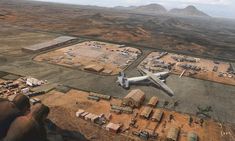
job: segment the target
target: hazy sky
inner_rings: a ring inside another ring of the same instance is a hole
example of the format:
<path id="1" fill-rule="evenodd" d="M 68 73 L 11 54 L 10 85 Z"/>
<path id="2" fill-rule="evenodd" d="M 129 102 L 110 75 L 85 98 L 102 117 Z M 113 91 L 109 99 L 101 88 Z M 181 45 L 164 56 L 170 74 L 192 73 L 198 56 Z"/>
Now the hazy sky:
<path id="1" fill-rule="evenodd" d="M 175 8 L 182 8 L 188 5 L 193 5 L 200 9 L 201 10 L 212 16 L 218 17 L 235 18 L 235 0 L 38 0 L 41 1 L 57 2 L 62 3 L 78 4 L 83 5 L 93 5 L 109 7 L 118 6 L 135 6 L 144 5 L 152 3 L 156 3 L 160 4 L 164 6 L 168 9 Z"/>

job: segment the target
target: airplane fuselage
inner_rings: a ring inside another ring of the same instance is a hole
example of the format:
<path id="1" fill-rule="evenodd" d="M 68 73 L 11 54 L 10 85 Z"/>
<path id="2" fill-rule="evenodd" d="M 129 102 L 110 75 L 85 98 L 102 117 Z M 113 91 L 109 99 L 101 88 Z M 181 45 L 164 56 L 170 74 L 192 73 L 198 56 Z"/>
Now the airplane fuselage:
<path id="1" fill-rule="evenodd" d="M 146 71 L 142 71 L 147 75 L 136 77 L 127 78 L 124 73 L 125 72 L 122 72 L 119 74 L 117 82 L 119 83 L 119 85 L 126 89 L 128 89 L 131 84 L 135 84 L 145 82 L 151 82 L 155 84 L 156 85 L 157 85 L 167 92 L 171 96 L 175 95 L 174 94 L 174 93 L 164 82 L 166 81 L 164 80 L 169 74 L 169 72 L 161 72 L 153 74 L 153 73 Z"/>
<path id="2" fill-rule="evenodd" d="M 123 76 L 119 76 L 118 79 L 118 80 L 117 82 L 122 86 L 126 88 L 128 88 L 130 84 L 132 84 L 144 81 L 149 81 L 148 78 L 149 80 L 149 76 L 145 75 L 145 76 L 134 77 L 128 78 Z M 168 76 L 169 72 L 161 72 L 153 74 L 160 79 L 163 79 Z M 164 83 L 164 80 L 160 80 L 163 81 Z"/>

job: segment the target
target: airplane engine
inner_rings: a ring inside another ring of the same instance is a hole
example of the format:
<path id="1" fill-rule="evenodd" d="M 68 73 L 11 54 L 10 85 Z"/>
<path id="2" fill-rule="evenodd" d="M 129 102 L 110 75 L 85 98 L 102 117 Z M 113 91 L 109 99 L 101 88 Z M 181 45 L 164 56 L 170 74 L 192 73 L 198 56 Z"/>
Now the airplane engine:
<path id="1" fill-rule="evenodd" d="M 129 88 L 129 82 L 126 78 L 122 79 L 124 80 L 124 84 L 123 82 L 124 85 L 122 86 L 125 88 Z"/>

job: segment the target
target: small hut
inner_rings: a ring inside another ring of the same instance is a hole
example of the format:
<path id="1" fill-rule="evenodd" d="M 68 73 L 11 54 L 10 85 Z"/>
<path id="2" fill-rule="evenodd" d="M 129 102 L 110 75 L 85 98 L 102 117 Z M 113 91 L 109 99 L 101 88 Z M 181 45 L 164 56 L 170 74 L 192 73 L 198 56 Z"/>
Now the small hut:
<path id="1" fill-rule="evenodd" d="M 156 109 L 152 117 L 151 118 L 152 121 L 155 121 L 160 122 L 162 118 L 163 114 L 163 112 L 157 109 L 157 111 Z"/>
<path id="2" fill-rule="evenodd" d="M 79 109 L 76 113 L 76 117 L 80 117 L 85 111 L 83 109 Z"/>
<path id="3" fill-rule="evenodd" d="M 169 129 L 171 130 L 168 131 L 167 137 L 167 141 L 177 141 L 178 139 L 180 129 L 178 128 L 173 127 Z"/>
<path id="4" fill-rule="evenodd" d="M 141 113 L 140 116 L 144 118 L 149 119 L 150 116 L 153 110 L 151 107 L 144 107 L 144 108 Z"/>
<path id="5" fill-rule="evenodd" d="M 85 112 L 81 114 L 80 117 L 84 119 L 86 118 L 84 117 L 90 113 L 87 112 Z"/>
<path id="6" fill-rule="evenodd" d="M 153 96 L 148 103 L 148 106 L 155 107 L 156 106 L 158 102 L 158 98 L 154 96 Z"/>
<path id="7" fill-rule="evenodd" d="M 106 130 L 107 130 L 111 132 L 116 133 L 120 130 L 121 126 L 120 124 L 111 123 L 111 122 L 106 126 Z"/>
<path id="8" fill-rule="evenodd" d="M 138 108 L 144 101 L 145 100 L 145 96 L 144 92 L 139 89 L 134 89 L 136 90 L 132 90 L 129 94 L 128 92 L 128 95 L 123 98 L 122 104 L 127 106 L 134 107 L 132 108 L 136 107 Z"/>

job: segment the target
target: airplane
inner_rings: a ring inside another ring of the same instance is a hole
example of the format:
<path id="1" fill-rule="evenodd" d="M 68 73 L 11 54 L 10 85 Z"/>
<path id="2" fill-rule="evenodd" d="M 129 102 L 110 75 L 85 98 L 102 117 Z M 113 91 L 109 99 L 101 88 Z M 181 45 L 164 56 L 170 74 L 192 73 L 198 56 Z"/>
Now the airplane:
<path id="1" fill-rule="evenodd" d="M 127 89 L 129 88 L 131 84 L 135 84 L 146 81 L 151 82 L 159 87 L 165 91 L 169 96 L 173 96 L 174 94 L 174 92 L 164 83 L 165 81 L 164 79 L 168 76 L 170 72 L 167 71 L 165 72 L 154 73 L 154 74 L 144 69 L 140 68 L 138 68 L 139 71 L 143 76 L 128 78 L 126 76 L 124 72 L 120 72 L 118 78 L 117 83 L 124 88 Z"/>

